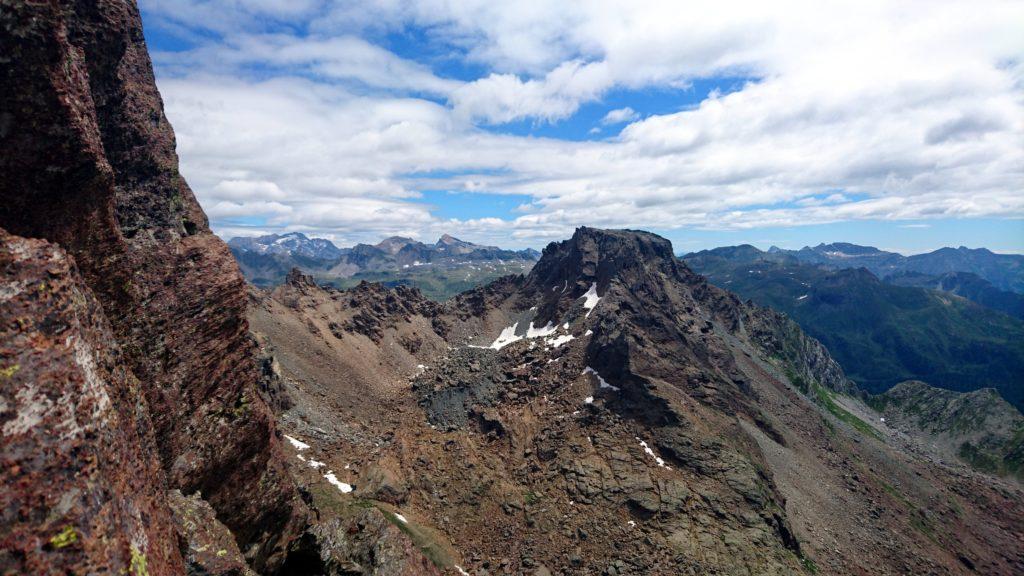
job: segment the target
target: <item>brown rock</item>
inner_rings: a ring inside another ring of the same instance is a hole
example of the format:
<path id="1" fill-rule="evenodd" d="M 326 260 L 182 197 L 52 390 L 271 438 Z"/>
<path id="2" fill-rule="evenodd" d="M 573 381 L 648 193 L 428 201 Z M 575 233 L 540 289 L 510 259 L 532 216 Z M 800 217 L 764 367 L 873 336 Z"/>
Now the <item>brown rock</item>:
<path id="1" fill-rule="evenodd" d="M 0 150 L 0 225 L 17 234 L 59 242 L 77 261 L 86 285 L 95 293 L 124 352 L 126 364 L 140 381 L 151 410 L 158 452 L 170 485 L 188 493 L 201 490 L 257 568 L 279 566 L 287 543 L 304 525 L 304 509 L 284 469 L 269 410 L 257 394 L 259 375 L 244 315 L 246 300 L 242 278 L 225 245 L 210 232 L 205 217 L 177 169 L 173 132 L 162 112 L 135 2 L 103 0 L 84 3 L 3 2 L 0 30 L 0 85 Z"/>
<path id="2" fill-rule="evenodd" d="M 397 461 L 390 457 L 383 457 L 367 469 L 362 476 L 356 493 L 359 497 L 382 501 L 398 505 L 405 501 L 408 495 L 408 486 L 401 473 L 401 468 Z"/>
<path id="3" fill-rule="evenodd" d="M 152 426 L 139 383 L 128 369 L 99 304 L 79 278 L 73 260 L 60 249 L 44 241 L 25 239 L 0 232 L 0 477 L 0 574 L 137 573 L 143 568 L 151 575 L 180 574 L 184 570 L 162 488 L 164 476 L 156 456 Z"/>

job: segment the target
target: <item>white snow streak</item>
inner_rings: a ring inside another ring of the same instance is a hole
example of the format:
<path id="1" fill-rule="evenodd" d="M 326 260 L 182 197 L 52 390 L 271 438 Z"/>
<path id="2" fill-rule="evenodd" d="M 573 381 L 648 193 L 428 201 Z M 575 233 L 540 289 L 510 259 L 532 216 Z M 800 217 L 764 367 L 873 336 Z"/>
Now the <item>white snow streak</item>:
<path id="1" fill-rule="evenodd" d="M 310 445 L 307 444 L 296 438 L 286 435 L 284 435 L 286 440 L 293 445 L 293 447 L 300 451 L 302 451 L 310 448 Z"/>
<path id="2" fill-rule="evenodd" d="M 614 391 L 619 391 L 620 388 L 610 384 L 595 370 L 588 365 L 582 374 L 593 374 L 597 379 L 599 383 L 599 388 L 608 388 Z"/>
<path id="3" fill-rule="evenodd" d="M 550 347 L 555 348 L 567 343 L 573 340 L 574 336 L 571 334 L 567 334 L 565 335 L 558 336 L 551 338 L 545 339 L 545 344 Z"/>
<path id="4" fill-rule="evenodd" d="M 549 321 L 543 328 L 535 328 L 532 322 L 530 324 L 527 331 L 526 337 L 529 338 L 545 337 L 555 332 L 558 328 Z"/>
<path id="5" fill-rule="evenodd" d="M 654 459 L 658 465 L 658 466 L 666 469 L 671 470 L 671 468 L 666 465 L 663 459 L 656 455 L 652 449 L 648 445 L 645 441 L 641 440 L 637 437 L 636 439 L 640 442 L 640 445 L 646 453 Z"/>
<path id="6" fill-rule="evenodd" d="M 354 490 L 352 486 L 339 480 L 332 471 L 328 471 L 328 473 L 324 475 L 324 478 L 328 480 L 331 484 L 335 486 L 343 493 L 350 493 Z"/>
<path id="7" fill-rule="evenodd" d="M 601 299 L 597 293 L 597 287 L 596 283 L 592 283 L 587 293 L 583 297 L 585 300 L 583 304 L 584 308 L 588 310 L 586 316 L 587 318 Z"/>
<path id="8" fill-rule="evenodd" d="M 503 347 L 514 342 L 522 339 L 522 337 L 516 335 L 515 332 L 518 326 L 518 322 L 506 328 L 500 333 L 498 337 L 490 346 L 491 349 L 499 350 Z"/>

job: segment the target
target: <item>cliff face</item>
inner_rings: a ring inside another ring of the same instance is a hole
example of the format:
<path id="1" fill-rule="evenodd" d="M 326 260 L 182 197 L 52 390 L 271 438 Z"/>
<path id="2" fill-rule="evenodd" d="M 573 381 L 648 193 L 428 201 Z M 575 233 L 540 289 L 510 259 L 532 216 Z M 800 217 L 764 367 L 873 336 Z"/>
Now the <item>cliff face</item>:
<path id="1" fill-rule="evenodd" d="M 57 242 L 77 261 L 84 284 L 94 293 L 150 408 L 157 454 L 169 487 L 190 495 L 199 490 L 237 539 L 244 554 L 255 567 L 272 568 L 281 563 L 289 540 L 304 524 L 304 508 L 283 467 L 270 412 L 257 393 L 260 375 L 244 315 L 246 300 L 243 281 L 225 245 L 210 232 L 206 219 L 178 171 L 173 133 L 162 111 L 135 3 L 117 1 L 37 3 L 4 0 L 0 26 L 0 111 L 0 226 L 12 233 Z"/>

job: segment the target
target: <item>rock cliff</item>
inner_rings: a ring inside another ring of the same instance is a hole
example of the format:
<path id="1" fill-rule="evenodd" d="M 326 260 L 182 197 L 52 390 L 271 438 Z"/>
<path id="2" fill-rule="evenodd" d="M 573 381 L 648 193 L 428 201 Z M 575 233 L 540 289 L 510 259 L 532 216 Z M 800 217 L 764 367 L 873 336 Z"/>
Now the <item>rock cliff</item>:
<path id="1" fill-rule="evenodd" d="M 283 563 L 289 544 L 305 523 L 305 509 L 283 466 L 271 413 L 257 393 L 260 374 L 244 314 L 246 299 L 243 280 L 225 245 L 210 232 L 205 217 L 177 169 L 174 135 L 162 111 L 135 2 L 27 2 L 4 0 L 0 14 L 0 85 L 0 175 L 0 226 L 15 235 L 58 243 L 77 263 L 83 286 L 94 294 L 110 327 L 108 342 L 119 345 L 126 370 L 133 375 L 148 406 L 155 449 L 166 485 L 190 495 L 199 491 L 234 534 L 244 554 L 254 567 L 270 569 Z"/>

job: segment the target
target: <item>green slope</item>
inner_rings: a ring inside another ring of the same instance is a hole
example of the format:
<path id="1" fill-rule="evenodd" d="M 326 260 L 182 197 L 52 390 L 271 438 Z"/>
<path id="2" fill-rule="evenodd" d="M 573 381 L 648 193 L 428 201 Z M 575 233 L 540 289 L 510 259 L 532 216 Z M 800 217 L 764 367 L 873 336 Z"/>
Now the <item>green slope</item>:
<path id="1" fill-rule="evenodd" d="M 958 297 L 933 290 L 885 284 L 865 269 L 827 270 L 777 255 L 762 253 L 753 248 L 741 249 L 733 247 L 688 255 L 683 259 L 696 271 L 707 276 L 712 283 L 789 315 L 809 334 L 822 342 L 861 388 L 877 393 L 907 379 L 923 380 L 935 386 L 956 391 L 970 391 L 985 387 L 995 387 L 1005 399 L 1019 408 L 1024 406 L 1024 323 Z"/>

